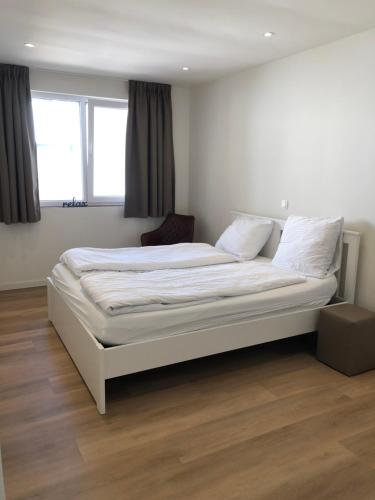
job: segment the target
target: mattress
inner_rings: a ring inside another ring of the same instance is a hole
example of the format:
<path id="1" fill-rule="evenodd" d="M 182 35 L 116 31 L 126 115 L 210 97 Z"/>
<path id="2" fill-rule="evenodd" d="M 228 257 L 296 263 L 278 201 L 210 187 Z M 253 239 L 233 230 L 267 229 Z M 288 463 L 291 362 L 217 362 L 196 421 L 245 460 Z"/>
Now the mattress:
<path id="1" fill-rule="evenodd" d="M 101 342 L 106 345 L 117 345 L 140 342 L 147 340 L 156 339 L 196 331 L 199 335 L 199 330 L 241 322 L 275 312 L 291 312 L 295 310 L 320 307 L 328 303 L 336 291 L 337 283 L 335 276 L 331 276 L 323 279 L 309 278 L 303 283 L 249 295 L 225 298 L 211 302 L 184 307 L 157 311 L 132 313 L 115 316 L 109 316 L 87 297 L 81 288 L 79 279 L 74 276 L 65 264 L 59 263 L 54 267 L 51 277 L 54 284 L 82 324 Z M 270 261 L 263 257 L 257 257 L 259 261 Z"/>

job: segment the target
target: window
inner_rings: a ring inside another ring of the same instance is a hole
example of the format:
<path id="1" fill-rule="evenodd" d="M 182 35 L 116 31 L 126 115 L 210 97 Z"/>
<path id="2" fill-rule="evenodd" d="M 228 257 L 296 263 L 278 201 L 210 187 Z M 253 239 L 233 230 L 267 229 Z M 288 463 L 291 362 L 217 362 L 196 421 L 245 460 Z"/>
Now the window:
<path id="1" fill-rule="evenodd" d="M 89 204 L 110 204 L 123 202 L 125 193 L 125 143 L 127 112 L 127 105 L 126 101 L 95 100 L 78 96 L 71 96 L 33 92 L 33 109 L 38 160 L 39 190 L 42 205 L 55 205 L 64 201 L 70 201 L 74 198 L 78 201 L 85 201 Z"/>

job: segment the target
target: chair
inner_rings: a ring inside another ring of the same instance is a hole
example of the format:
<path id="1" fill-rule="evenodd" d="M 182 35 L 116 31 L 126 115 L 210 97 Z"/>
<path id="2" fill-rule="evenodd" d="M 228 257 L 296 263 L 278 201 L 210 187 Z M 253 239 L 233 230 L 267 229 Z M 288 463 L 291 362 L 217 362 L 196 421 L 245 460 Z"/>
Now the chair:
<path id="1" fill-rule="evenodd" d="M 141 234 L 141 242 L 142 246 L 169 245 L 179 243 L 192 242 L 194 233 L 194 224 L 195 220 L 194 216 L 190 216 L 175 214 L 169 214 L 160 227 L 155 230 Z"/>

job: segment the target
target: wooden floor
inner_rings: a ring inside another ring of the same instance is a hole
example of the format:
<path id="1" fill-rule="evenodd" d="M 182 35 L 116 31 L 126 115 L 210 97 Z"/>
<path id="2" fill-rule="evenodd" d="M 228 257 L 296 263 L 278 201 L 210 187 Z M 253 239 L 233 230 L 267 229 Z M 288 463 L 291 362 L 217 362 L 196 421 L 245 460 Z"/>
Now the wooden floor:
<path id="1" fill-rule="evenodd" d="M 73 364 L 47 319 L 45 288 L 0 293 L 0 434 L 8 499 L 95 500 L 200 499 L 302 500 L 319 499 L 375 500 L 375 371 L 350 379 L 315 361 L 311 344 L 304 338 L 283 341 L 113 380 L 108 385 L 108 414 L 100 416 Z"/>

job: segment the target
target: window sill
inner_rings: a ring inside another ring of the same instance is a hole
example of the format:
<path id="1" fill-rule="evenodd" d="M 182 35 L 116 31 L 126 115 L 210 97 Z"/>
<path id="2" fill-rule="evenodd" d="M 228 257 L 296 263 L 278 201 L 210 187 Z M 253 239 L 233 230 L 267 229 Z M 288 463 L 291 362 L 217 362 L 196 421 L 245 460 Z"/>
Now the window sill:
<path id="1" fill-rule="evenodd" d="M 124 206 L 124 202 L 111 202 L 95 203 L 91 203 L 85 206 L 63 206 L 63 202 L 41 202 L 40 205 L 41 208 L 60 208 L 65 209 L 74 208 L 78 208 L 82 209 L 96 207 L 103 207 L 120 206 Z"/>

